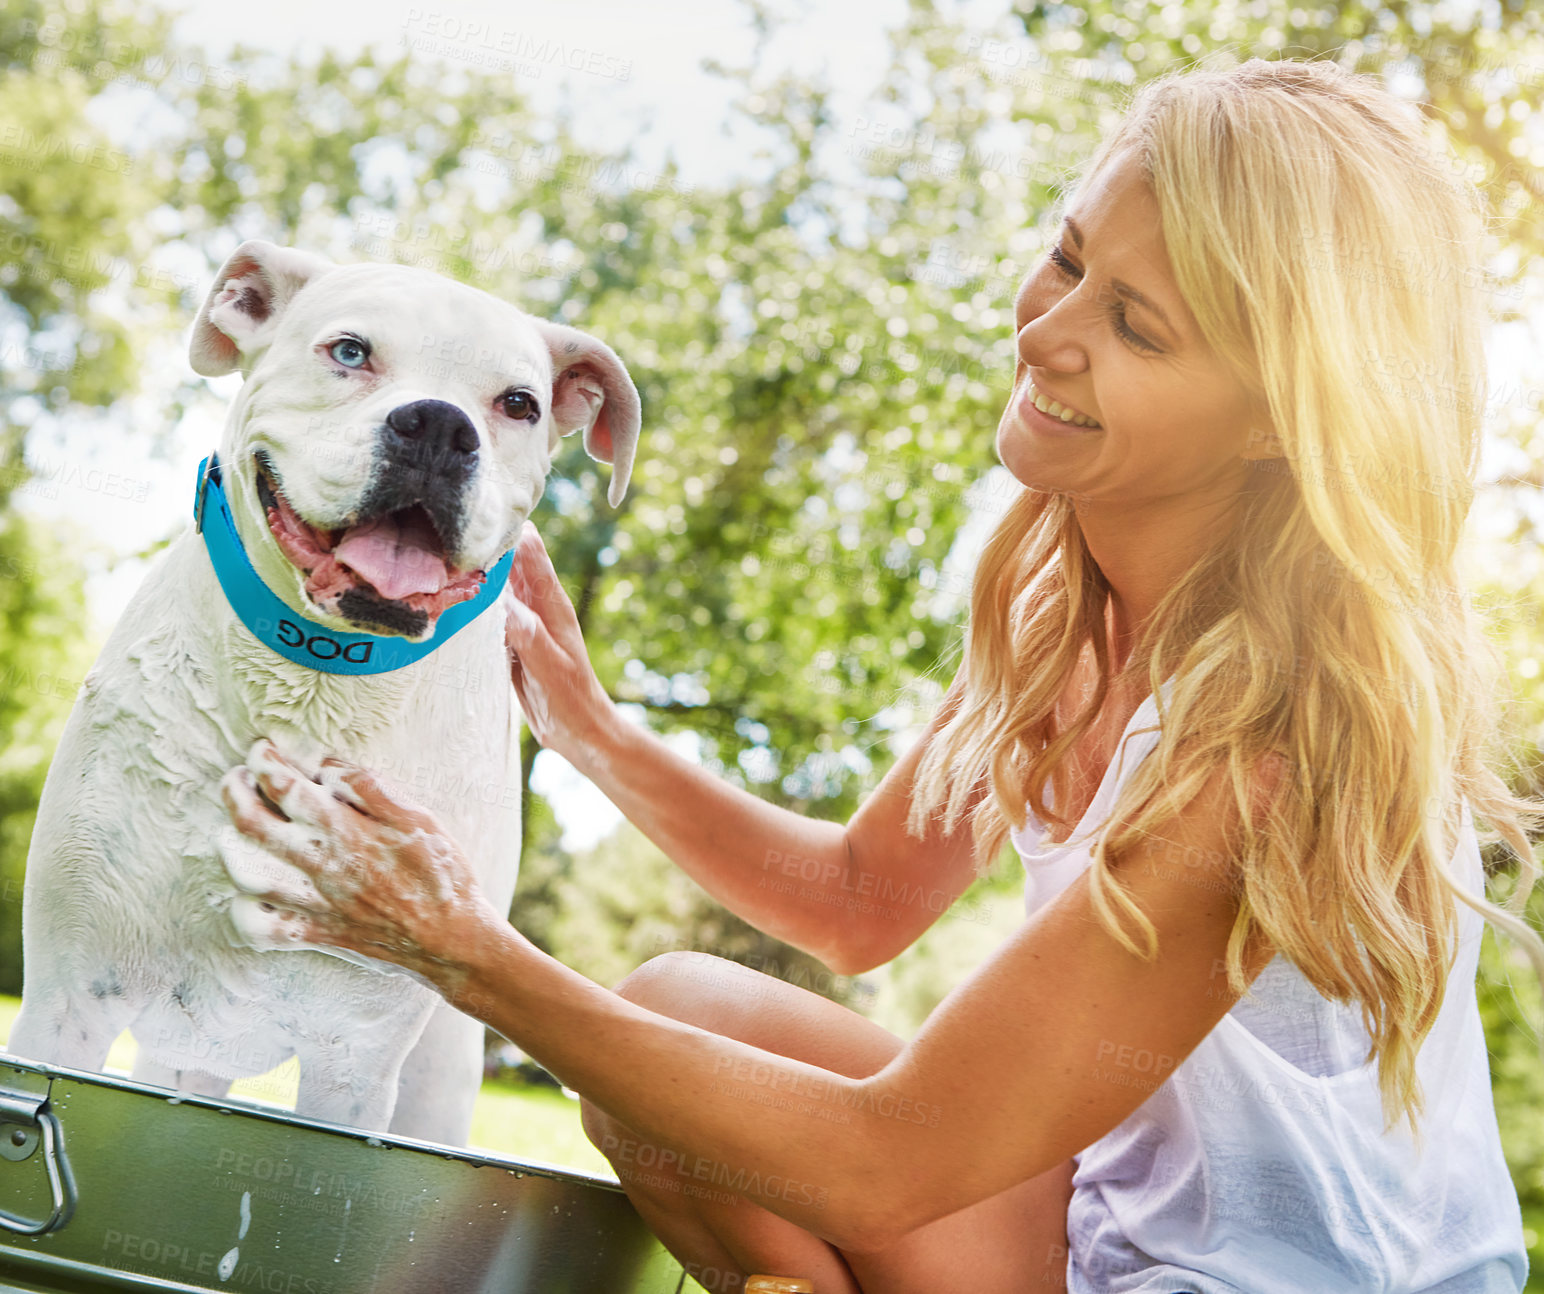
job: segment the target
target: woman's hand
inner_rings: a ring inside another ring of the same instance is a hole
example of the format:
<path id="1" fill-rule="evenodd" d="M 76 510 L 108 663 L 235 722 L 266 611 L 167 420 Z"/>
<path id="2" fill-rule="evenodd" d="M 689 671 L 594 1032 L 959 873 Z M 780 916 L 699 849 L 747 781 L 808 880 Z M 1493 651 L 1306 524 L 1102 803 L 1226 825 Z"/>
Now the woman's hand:
<path id="1" fill-rule="evenodd" d="M 543 746 L 562 755 L 582 771 L 589 771 L 590 762 L 599 752 L 599 738 L 607 723 L 615 718 L 615 707 L 592 669 L 574 608 L 557 576 L 534 524 L 525 522 L 507 583 L 515 601 L 506 604 L 506 644 L 510 653 L 512 681 L 527 724 Z"/>
<path id="2" fill-rule="evenodd" d="M 393 963 L 449 995 L 458 992 L 467 973 L 468 958 L 484 934 L 507 924 L 482 895 L 470 863 L 430 813 L 406 800 L 391 796 L 372 772 L 342 760 L 324 759 L 317 782 L 289 763 L 266 738 L 253 744 L 246 763 L 231 770 L 220 782 L 222 798 L 235 828 L 308 878 L 255 895 L 285 914 L 284 928 L 297 943 L 329 944 Z"/>

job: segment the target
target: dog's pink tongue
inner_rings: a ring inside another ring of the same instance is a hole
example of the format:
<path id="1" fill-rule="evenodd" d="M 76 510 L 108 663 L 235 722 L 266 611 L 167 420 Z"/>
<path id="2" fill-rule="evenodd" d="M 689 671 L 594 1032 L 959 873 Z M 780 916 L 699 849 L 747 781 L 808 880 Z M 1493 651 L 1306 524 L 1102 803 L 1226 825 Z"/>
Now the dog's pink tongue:
<path id="1" fill-rule="evenodd" d="M 399 599 L 414 593 L 438 593 L 450 579 L 444 561 L 438 553 L 439 541 L 432 525 L 420 509 L 415 508 L 370 521 L 349 529 L 332 554 L 336 560 L 349 567 L 366 580 L 386 599 Z"/>

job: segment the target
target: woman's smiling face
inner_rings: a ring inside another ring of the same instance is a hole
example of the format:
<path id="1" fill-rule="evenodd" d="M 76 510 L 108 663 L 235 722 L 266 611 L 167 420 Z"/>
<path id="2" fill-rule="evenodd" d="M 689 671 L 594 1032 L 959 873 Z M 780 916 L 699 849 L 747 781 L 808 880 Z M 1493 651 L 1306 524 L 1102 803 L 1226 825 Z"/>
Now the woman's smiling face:
<path id="1" fill-rule="evenodd" d="M 1236 498 L 1250 470 L 1244 460 L 1281 453 L 1270 440 L 1266 415 L 1205 342 L 1173 279 L 1160 227 L 1157 201 L 1137 169 L 1134 152 L 1126 148 L 1083 184 L 1060 230 L 1059 241 L 1023 282 L 1014 301 L 1018 359 L 1014 391 L 1000 421 L 996 445 L 1002 462 L 1020 482 L 1033 488 L 1067 493 L 1080 501 L 1135 503 L 1187 497 L 1193 504 L 1226 506 Z M 1037 391 L 1047 405 L 1052 401 L 1100 425 L 1088 428 L 1039 411 L 1031 402 Z"/>

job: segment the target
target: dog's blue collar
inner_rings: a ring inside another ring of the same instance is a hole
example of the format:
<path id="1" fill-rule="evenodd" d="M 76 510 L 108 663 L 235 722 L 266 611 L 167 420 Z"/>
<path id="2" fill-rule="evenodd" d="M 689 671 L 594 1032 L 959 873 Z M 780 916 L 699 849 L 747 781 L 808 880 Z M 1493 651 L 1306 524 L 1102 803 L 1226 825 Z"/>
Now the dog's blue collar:
<path id="1" fill-rule="evenodd" d="M 499 597 L 512 563 L 513 550 L 505 554 L 486 577 L 478 596 L 442 611 L 431 639 L 417 644 L 397 636 L 341 631 L 322 625 L 293 611 L 261 580 L 244 551 L 223 490 L 218 456 L 212 454 L 200 462 L 194 510 L 195 531 L 202 533 L 211 562 L 229 604 L 249 631 L 270 650 L 293 662 L 321 672 L 355 675 L 388 673 L 420 660 L 442 645 Z"/>

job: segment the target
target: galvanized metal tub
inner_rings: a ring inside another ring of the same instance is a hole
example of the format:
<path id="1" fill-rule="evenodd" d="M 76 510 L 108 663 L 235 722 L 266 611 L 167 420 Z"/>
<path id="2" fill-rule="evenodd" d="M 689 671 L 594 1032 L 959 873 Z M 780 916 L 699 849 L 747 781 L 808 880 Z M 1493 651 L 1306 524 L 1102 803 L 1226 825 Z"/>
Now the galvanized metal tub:
<path id="1" fill-rule="evenodd" d="M 318 1123 L 236 1101 L 185 1096 L 130 1081 L 0 1057 L 0 1290 L 51 1291 L 148 1290 L 198 1291 L 261 1290 L 276 1294 L 484 1294 L 676 1294 L 685 1284 L 682 1268 L 665 1252 L 615 1183 L 586 1174 Z"/>

